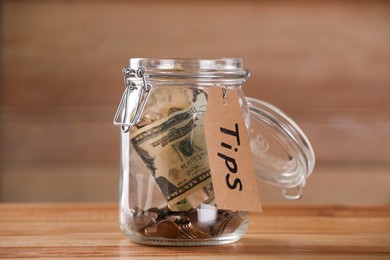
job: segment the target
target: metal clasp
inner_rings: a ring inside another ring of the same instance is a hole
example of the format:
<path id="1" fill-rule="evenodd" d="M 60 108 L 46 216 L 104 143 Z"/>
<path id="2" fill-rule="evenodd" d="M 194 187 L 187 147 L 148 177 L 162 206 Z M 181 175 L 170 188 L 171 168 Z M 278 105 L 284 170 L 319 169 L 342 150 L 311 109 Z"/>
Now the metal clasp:
<path id="1" fill-rule="evenodd" d="M 132 126 L 138 123 L 144 110 L 152 88 L 151 84 L 146 82 L 145 75 L 145 71 L 142 67 L 137 70 L 125 67 L 123 70 L 125 90 L 123 94 L 117 110 L 113 121 L 114 125 L 121 126 L 123 132 L 128 132 Z M 143 84 L 142 86 L 138 86 L 133 80 L 135 78 L 142 78 Z"/>

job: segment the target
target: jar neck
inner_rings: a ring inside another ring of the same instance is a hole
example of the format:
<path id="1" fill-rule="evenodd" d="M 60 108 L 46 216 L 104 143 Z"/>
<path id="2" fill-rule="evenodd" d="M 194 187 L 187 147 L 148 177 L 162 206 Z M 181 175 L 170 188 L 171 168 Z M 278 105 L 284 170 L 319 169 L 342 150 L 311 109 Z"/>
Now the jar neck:
<path id="1" fill-rule="evenodd" d="M 249 71 L 242 68 L 242 60 L 237 58 L 211 59 L 166 59 L 144 58 L 135 58 L 129 60 L 129 65 L 128 69 L 135 71 L 143 70 L 144 76 L 150 83 L 159 84 L 185 84 L 192 83 L 196 84 L 200 83 L 217 84 L 215 83 L 234 85 L 240 85 L 246 81 L 249 77 Z"/>

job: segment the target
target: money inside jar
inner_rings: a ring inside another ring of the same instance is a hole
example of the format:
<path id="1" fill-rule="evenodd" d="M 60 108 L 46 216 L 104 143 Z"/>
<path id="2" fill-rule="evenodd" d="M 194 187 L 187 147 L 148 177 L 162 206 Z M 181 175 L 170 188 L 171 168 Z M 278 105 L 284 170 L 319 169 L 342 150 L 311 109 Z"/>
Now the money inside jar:
<path id="1" fill-rule="evenodd" d="M 145 109 L 144 115 L 141 119 L 140 123 L 136 125 L 130 137 L 130 141 L 136 151 L 154 178 L 160 190 L 167 201 L 169 208 L 174 211 L 181 211 L 190 209 L 196 207 L 188 197 L 195 192 L 211 184 L 211 178 L 207 152 L 204 134 L 204 120 L 207 103 L 205 93 L 193 94 L 189 89 L 170 90 L 173 88 L 158 88 L 152 96 Z"/>
<path id="2" fill-rule="evenodd" d="M 141 210 L 134 211 L 134 216 L 128 220 L 127 224 L 129 229 L 134 230 L 139 234 L 148 237 L 160 237 L 172 239 L 200 239 L 209 238 L 217 236 L 229 234 L 235 231 L 242 224 L 243 219 L 239 212 L 234 211 L 218 210 L 215 207 L 215 215 L 216 217 L 208 221 L 202 221 L 202 214 L 207 215 L 210 209 L 193 209 L 187 212 L 178 213 L 165 209 L 152 208 L 147 211 Z"/>
<path id="3" fill-rule="evenodd" d="M 148 170 L 166 201 L 166 207 L 138 208 L 133 211 L 127 222 L 127 228 L 147 237 L 159 237 L 175 239 L 203 239 L 227 234 L 235 231 L 241 224 L 243 220 L 239 213 L 232 211 L 217 210 L 212 185 L 207 151 L 204 134 L 204 121 L 207 103 L 207 95 L 203 90 L 176 86 L 155 88 L 149 99 L 139 123 L 133 127 L 130 136 L 130 142 L 133 148 Z"/>

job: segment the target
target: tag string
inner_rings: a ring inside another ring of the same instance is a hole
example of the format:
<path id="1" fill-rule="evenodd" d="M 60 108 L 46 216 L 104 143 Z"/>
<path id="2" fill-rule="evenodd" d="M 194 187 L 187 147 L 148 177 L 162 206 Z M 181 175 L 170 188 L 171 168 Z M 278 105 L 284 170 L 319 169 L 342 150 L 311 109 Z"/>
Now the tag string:
<path id="1" fill-rule="evenodd" d="M 223 97 L 223 104 L 226 104 L 227 102 L 227 87 L 225 86 L 222 87 Z"/>

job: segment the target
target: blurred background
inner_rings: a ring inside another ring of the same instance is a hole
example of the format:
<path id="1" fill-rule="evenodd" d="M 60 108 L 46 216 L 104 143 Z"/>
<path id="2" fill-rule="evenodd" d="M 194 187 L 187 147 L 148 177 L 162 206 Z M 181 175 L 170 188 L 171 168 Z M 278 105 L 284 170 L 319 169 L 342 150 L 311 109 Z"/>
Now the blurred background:
<path id="1" fill-rule="evenodd" d="M 97 202 L 118 200 L 119 160 L 119 129 L 111 123 L 123 90 L 122 70 L 130 57 L 187 57 L 200 58 L 241 57 L 252 76 L 244 87 L 246 95 L 261 99 L 276 105 L 288 114 L 299 124 L 313 144 L 317 158 L 317 166 L 308 181 L 303 200 L 294 203 L 360 204 L 390 204 L 390 1 L 218 1 L 214 0 L 182 1 L 87 1 L 36 0 L 28 1 L 2 0 L 1 7 L 0 177 L 0 202 Z M 278 189 L 262 183 L 261 189 L 262 203 L 286 203 Z"/>

